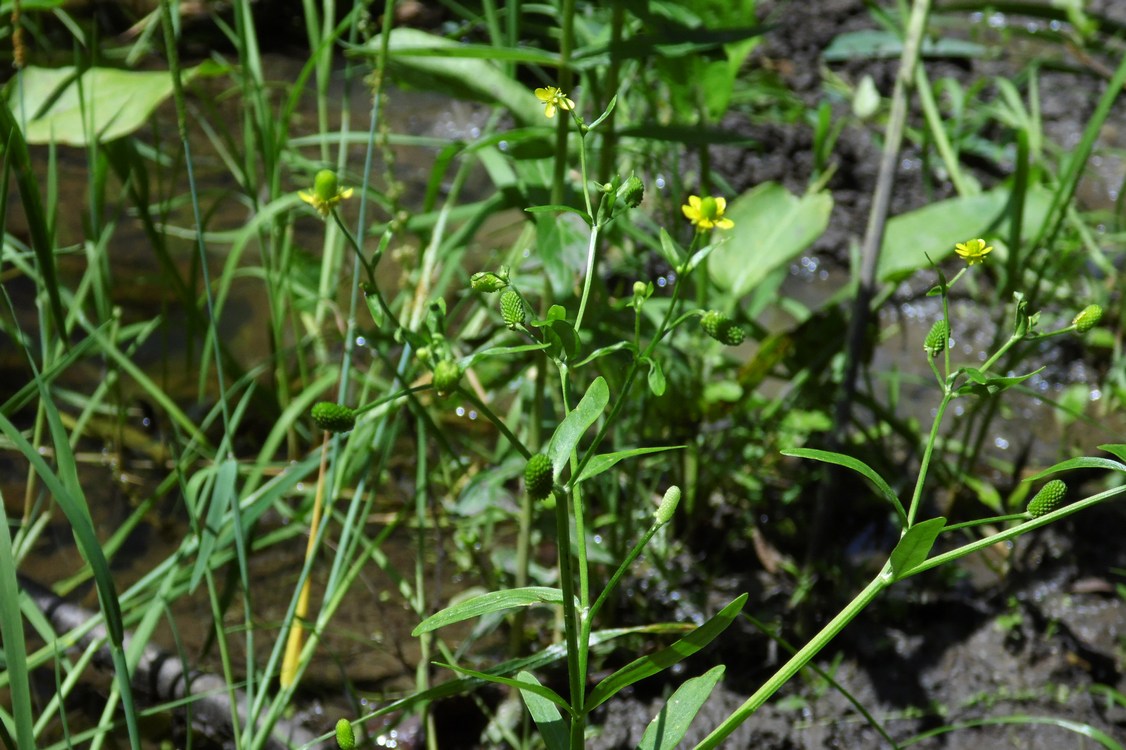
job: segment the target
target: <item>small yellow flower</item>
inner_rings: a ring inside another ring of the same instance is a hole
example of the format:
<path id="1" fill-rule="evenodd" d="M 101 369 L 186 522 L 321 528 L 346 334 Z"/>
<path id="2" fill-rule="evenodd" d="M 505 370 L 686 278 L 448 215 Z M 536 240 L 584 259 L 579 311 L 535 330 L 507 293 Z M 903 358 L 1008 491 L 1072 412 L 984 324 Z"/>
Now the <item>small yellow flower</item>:
<path id="1" fill-rule="evenodd" d="M 573 109 L 575 105 L 573 101 L 564 95 L 559 88 L 552 86 L 544 88 L 539 88 L 535 89 L 535 96 L 544 104 L 546 117 L 553 118 L 557 110 L 569 111 Z"/>
<path id="2" fill-rule="evenodd" d="M 699 231 L 705 231 L 717 227 L 721 229 L 731 229 L 734 225 L 734 221 L 724 217 L 727 201 L 722 197 L 713 197 L 709 196 L 704 198 L 693 195 L 689 197 L 687 205 L 682 205 L 682 210 L 684 214 Z"/>
<path id="3" fill-rule="evenodd" d="M 354 192 L 353 188 L 339 188 L 336 173 L 328 169 L 319 171 L 316 175 L 312 192 L 306 191 L 299 191 L 299 197 L 305 202 L 313 206 L 322 217 L 327 218 L 336 205 L 342 201 L 351 197 Z"/>
<path id="4" fill-rule="evenodd" d="M 984 240 L 979 238 L 968 240 L 964 243 L 956 243 L 955 248 L 956 253 L 964 259 L 970 267 L 971 266 L 984 262 L 985 256 L 993 250 L 993 246 L 987 246 Z"/>

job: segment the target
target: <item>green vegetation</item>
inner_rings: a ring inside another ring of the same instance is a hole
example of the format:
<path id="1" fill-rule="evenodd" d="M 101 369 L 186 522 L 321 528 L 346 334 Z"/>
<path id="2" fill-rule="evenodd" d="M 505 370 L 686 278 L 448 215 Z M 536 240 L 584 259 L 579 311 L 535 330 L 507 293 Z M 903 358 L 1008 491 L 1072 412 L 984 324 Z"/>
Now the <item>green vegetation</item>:
<path id="1" fill-rule="evenodd" d="M 770 29 L 751 0 L 446 4 L 428 32 L 396 22 L 396 6 L 301 2 L 300 45 L 287 38 L 286 76 L 266 30 L 272 2 L 240 0 L 198 12 L 164 0 L 127 33 L 111 32 L 62 2 L 5 3 L 15 70 L 0 100 L 4 232 L 0 268 L 0 465 L 5 523 L 0 526 L 0 744 L 12 748 L 158 744 L 147 719 L 203 698 L 137 695 L 146 644 L 158 642 L 189 672 L 206 662 L 222 679 L 234 747 L 259 750 L 290 726 L 312 671 L 334 684 L 349 715 L 322 729 L 344 749 L 371 746 L 378 721 L 417 716 L 424 746 L 440 747 L 435 705 L 469 695 L 488 724 L 483 746 L 580 750 L 626 689 L 650 679 L 664 698 L 639 748 L 717 747 L 806 667 L 840 691 L 890 747 L 987 724 L 1049 724 L 1117 749 L 1108 732 L 1065 718 L 1001 715 L 898 737 L 814 660 L 870 605 L 930 569 L 956 573 L 968 557 L 1126 495 L 1126 443 L 1097 419 L 1125 406 L 1123 176 L 1111 206 L 1087 207 L 1076 199 L 1126 81 L 1126 29 L 1079 4 L 998 4 L 1042 22 L 1041 51 L 1008 75 L 929 78 L 933 60 L 987 58 L 1006 40 L 954 32 L 985 5 L 873 2 L 869 30 L 841 34 L 823 53 L 824 62 L 891 66 L 890 91 L 827 69 L 815 104 L 802 99 L 760 54 Z M 860 245 L 828 249 L 849 278 L 809 299 L 793 286 L 790 269 L 823 238 L 840 198 L 838 144 L 854 135 L 878 146 L 879 168 Z M 805 189 L 733 174 L 714 149 L 762 150 L 740 125 L 801 129 L 811 136 Z M 1082 51 L 1096 105 L 1066 145 L 1045 132 L 1039 77 L 1063 49 Z M 1040 444 L 1001 454 L 989 447 L 1012 396 L 1041 398 L 1061 424 L 1086 424 L 1087 443 L 1046 459 Z M 747 701 L 719 721 L 697 715 L 729 671 L 736 623 L 765 632 L 790 659 L 766 674 L 734 678 Z M 786 629 L 769 625 L 748 593 L 711 597 L 710 583 L 762 563 L 789 593 Z M 406 611 L 410 624 L 384 648 L 409 662 L 410 684 L 359 684 L 353 668 L 370 657 L 386 611 Z M 24 575 L 64 595 L 96 591 L 98 610 L 67 633 L 39 612 Z M 1050 401 L 1044 390 L 1054 356 L 1085 358 L 1100 375 L 1098 404 L 1084 403 L 1088 385 Z M 905 294 L 925 312 L 902 369 L 875 364 Z M 458 134 L 392 116 L 403 90 L 436 91 Z M 920 205 L 889 216 L 896 169 L 909 151 L 921 163 Z M 100 716 L 85 715 L 69 700 L 95 672 L 103 649 L 113 663 Z M 876 565 L 854 570 L 842 559 L 863 525 L 874 529 Z M 635 589 L 655 579 L 685 595 L 693 621 Z M 408 184 L 403 162 L 425 152 L 424 177 Z M 519 715 L 497 708 L 489 690 L 520 699 Z M 698 571 L 695 585 L 676 578 L 686 559 Z M 64 537 L 78 555 L 50 556 Z M 203 637 L 183 637 L 204 616 Z"/>

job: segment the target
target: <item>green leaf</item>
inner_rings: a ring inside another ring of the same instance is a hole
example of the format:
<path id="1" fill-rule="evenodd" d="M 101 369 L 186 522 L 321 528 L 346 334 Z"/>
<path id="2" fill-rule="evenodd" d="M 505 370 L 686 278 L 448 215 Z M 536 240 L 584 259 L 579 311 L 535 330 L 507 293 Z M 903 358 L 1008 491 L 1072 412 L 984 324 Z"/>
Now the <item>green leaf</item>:
<path id="1" fill-rule="evenodd" d="M 668 264 L 674 268 L 678 267 L 685 255 L 685 251 L 677 244 L 663 227 L 659 231 L 660 244 L 659 250 L 662 257 Z"/>
<path id="2" fill-rule="evenodd" d="M 585 705 L 586 710 L 592 710 L 626 687 L 668 668 L 700 650 L 724 631 L 736 618 L 746 602 L 747 594 L 742 594 L 702 625 L 664 649 L 639 658 L 605 678 L 592 690 Z"/>
<path id="3" fill-rule="evenodd" d="M 560 589 L 545 587 L 526 587 L 488 593 L 457 603 L 426 618 L 412 631 L 412 636 L 418 636 L 451 624 L 491 613 L 513 608 L 538 604 L 562 604 L 562 594 Z"/>
<path id="4" fill-rule="evenodd" d="M 759 185 L 744 193 L 729 204 L 725 215 L 734 222 L 734 227 L 726 232 L 728 241 L 713 252 L 709 260 L 709 272 L 713 281 L 736 297 L 744 296 L 776 269 L 783 266 L 812 244 L 826 229 L 834 202 L 828 193 L 811 193 L 799 198 L 777 183 L 768 182 Z"/>
<path id="5" fill-rule="evenodd" d="M 965 384 L 957 389 L 956 393 L 963 395 L 969 393 L 975 393 L 982 396 L 994 395 L 1023 382 L 1046 368 L 1042 367 L 1035 371 L 1024 375 L 1009 377 L 990 377 L 973 368 L 964 368 L 963 372 L 969 377 L 971 382 Z"/>
<path id="6" fill-rule="evenodd" d="M 852 457 L 839 453 L 814 449 L 794 448 L 781 451 L 783 455 L 816 460 L 842 466 L 856 471 L 873 483 L 877 489 L 892 505 L 900 517 L 902 523 L 906 525 L 906 513 L 899 499 L 885 480 L 873 469 L 863 462 Z"/>
<path id="7" fill-rule="evenodd" d="M 396 80 L 421 88 L 459 97 L 479 100 L 503 105 L 522 123 L 549 124 L 542 105 L 536 98 L 532 89 L 521 85 L 490 60 L 458 56 L 462 44 L 415 29 L 400 27 L 390 31 L 389 47 L 390 51 L 389 68 Z M 377 36 L 361 53 L 373 56 L 379 56 L 381 39 Z M 405 50 L 408 55 L 399 58 L 398 50 Z M 424 56 L 424 50 L 431 50 L 434 56 Z"/>
<path id="8" fill-rule="evenodd" d="M 1062 471 L 1077 469 L 1093 469 L 1126 472 L 1126 465 L 1113 460 L 1099 457 L 1077 457 L 1056 464 L 1024 480 L 1028 482 L 1036 481 Z M 1107 450 L 1108 446 L 1098 446 L 1103 450 Z M 1115 448 L 1124 448 L 1124 446 L 1109 446 Z"/>
<path id="9" fill-rule="evenodd" d="M 717 665 L 702 675 L 689 679 L 674 692 L 661 710 L 648 726 L 638 746 L 638 750 L 675 750 L 684 736 L 692 721 L 711 693 L 725 671 L 724 665 Z"/>
<path id="10" fill-rule="evenodd" d="M 594 221 L 588 213 L 571 206 L 551 204 L 547 205 L 533 206 L 525 208 L 525 211 L 531 213 L 560 213 L 567 212 L 575 214 L 581 218 L 589 226 L 593 226 Z"/>
<path id="11" fill-rule="evenodd" d="M 652 447 L 629 449 L 606 454 L 597 455 L 591 458 L 574 484 L 578 484 L 606 471 L 620 461 L 635 456 L 680 449 L 686 446 L 675 446 Z"/>
<path id="12" fill-rule="evenodd" d="M 1112 454 L 1125 461 L 1126 461 L 1126 444 L 1104 444 L 1098 446 L 1099 449 Z M 1122 471 L 1126 471 L 1126 466 L 1121 466 L 1117 470 Z"/>
<path id="13" fill-rule="evenodd" d="M 831 41 L 827 48 L 822 51 L 822 59 L 827 62 L 838 62 L 862 59 L 877 59 L 900 58 L 903 48 L 903 42 L 899 35 L 882 29 L 866 29 L 839 34 Z M 951 37 L 940 37 L 936 39 L 926 38 L 922 42 L 920 54 L 925 57 L 942 57 L 947 58 L 960 57 L 974 59 L 979 58 L 986 54 L 986 48 L 976 43 Z"/>
<path id="14" fill-rule="evenodd" d="M 8 519 L 3 503 L 0 503 L 0 601 L 5 603 L 0 609 L 0 642 L 2 646 L 3 666 L 6 673 L 11 715 L 15 725 L 17 747 L 35 749 L 35 741 L 32 703 L 25 637 L 19 603 L 20 590 L 16 575 L 16 563 L 13 553 Z"/>
<path id="15" fill-rule="evenodd" d="M 32 66 L 22 70 L 22 96 L 15 96 L 16 87 L 11 88 L 8 98 L 18 120 L 26 123 L 25 137 L 28 143 L 39 144 L 56 143 L 82 147 L 93 141 L 109 141 L 128 135 L 151 122 L 154 110 L 173 93 L 172 75 L 166 71 L 137 71 L 96 67 L 87 69 L 78 75 L 74 67 L 42 68 Z M 216 75 L 219 65 L 208 63 L 181 71 L 184 82 L 200 74 Z"/>
<path id="16" fill-rule="evenodd" d="M 954 244 L 991 233 L 1005 236 L 1010 195 L 1007 189 L 999 188 L 986 193 L 964 196 L 936 202 L 919 209 L 892 218 L 888 221 L 878 264 L 878 278 L 883 281 L 895 281 L 929 265 L 928 257 L 936 264 L 954 253 Z M 1040 225 L 1050 206 L 1051 196 L 1044 188 L 1027 190 L 1024 209 L 1025 238 Z M 999 247 L 989 259 L 1002 252 Z"/>
<path id="17" fill-rule="evenodd" d="M 946 523 L 946 519 L 942 517 L 937 517 L 919 523 L 911 527 L 901 539 L 891 554 L 890 563 L 893 580 L 898 580 L 910 574 L 911 569 L 925 561 L 931 550 L 937 537 L 941 532 Z"/>
<path id="18" fill-rule="evenodd" d="M 492 673 L 482 672 L 463 667 L 442 662 L 435 662 L 436 665 L 477 679 L 514 688 L 520 690 L 522 694 L 526 692 L 535 696 L 552 708 L 561 707 L 569 711 L 569 707 L 566 701 L 554 691 L 534 681 L 531 683 L 498 675 Z"/>
<path id="19" fill-rule="evenodd" d="M 600 376 L 593 381 L 579 403 L 556 429 L 545 452 L 552 461 L 554 474 L 558 477 L 560 472 L 567 462 L 584 434 L 602 414 L 609 400 L 609 390 L 604 378 Z"/>
<path id="20" fill-rule="evenodd" d="M 650 391 L 657 397 L 664 395 L 666 388 L 666 380 L 664 374 L 658 361 L 648 357 L 644 359 L 649 366 L 647 380 Z"/>
<path id="21" fill-rule="evenodd" d="M 211 555 L 224 517 L 233 502 L 237 502 L 236 485 L 238 474 L 238 462 L 233 459 L 227 459 L 217 466 L 215 472 L 198 472 L 189 483 L 189 491 L 202 482 L 197 477 L 207 477 L 206 481 L 211 483 L 211 490 L 207 513 L 189 586 L 189 593 L 194 592 L 205 572 L 209 568 Z M 202 509 L 202 505 L 198 499 L 194 505 L 198 514 Z"/>
<path id="22" fill-rule="evenodd" d="M 546 698 L 534 690 L 521 688 L 520 693 L 533 719 L 548 750 L 569 750 L 569 733 L 556 703 Z M 518 682 L 542 687 L 536 678 L 530 672 L 522 671 L 515 676 Z"/>

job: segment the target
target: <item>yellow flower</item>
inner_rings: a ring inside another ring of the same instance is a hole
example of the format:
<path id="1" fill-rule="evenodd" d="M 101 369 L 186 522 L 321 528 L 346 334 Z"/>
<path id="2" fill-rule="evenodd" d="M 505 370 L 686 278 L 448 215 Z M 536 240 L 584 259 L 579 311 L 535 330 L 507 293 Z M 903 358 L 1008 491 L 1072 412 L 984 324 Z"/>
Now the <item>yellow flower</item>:
<path id="1" fill-rule="evenodd" d="M 984 262 L 985 256 L 993 250 L 993 246 L 987 246 L 984 240 L 979 238 L 968 240 L 964 243 L 956 243 L 955 248 L 956 253 L 964 259 L 970 267 L 971 266 Z"/>
<path id="2" fill-rule="evenodd" d="M 559 88 L 552 86 L 544 88 L 539 88 L 535 89 L 535 96 L 544 104 L 546 117 L 553 118 L 557 109 L 565 111 L 571 111 L 575 106 L 573 101 L 565 96 Z"/>
<path id="3" fill-rule="evenodd" d="M 685 215 L 699 231 L 705 231 L 717 227 L 721 229 L 729 229 L 734 226 L 734 222 L 724 216 L 727 201 L 722 197 L 713 197 L 709 196 L 704 198 L 693 195 L 689 197 L 687 205 L 682 205 L 682 210 Z"/>
<path id="4" fill-rule="evenodd" d="M 343 200 L 350 198 L 353 193 L 353 188 L 339 188 L 336 173 L 327 169 L 318 171 L 315 177 L 313 191 L 299 191 L 299 197 L 305 202 L 314 207 L 321 216 L 326 218 L 336 205 Z"/>

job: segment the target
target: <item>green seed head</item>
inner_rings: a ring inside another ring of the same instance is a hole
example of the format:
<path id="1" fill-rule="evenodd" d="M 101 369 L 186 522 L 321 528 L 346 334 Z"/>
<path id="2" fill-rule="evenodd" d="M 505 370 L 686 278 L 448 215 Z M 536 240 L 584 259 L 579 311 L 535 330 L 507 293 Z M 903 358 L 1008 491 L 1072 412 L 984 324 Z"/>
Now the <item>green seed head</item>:
<path id="1" fill-rule="evenodd" d="M 440 396 L 445 396 L 454 391 L 457 387 L 462 375 L 462 370 L 453 360 L 443 360 L 438 362 L 434 369 L 433 382 L 434 387 Z"/>
<path id="2" fill-rule="evenodd" d="M 1057 509 L 1061 504 L 1067 490 L 1066 484 L 1059 479 L 1047 482 L 1027 505 L 1027 513 L 1034 518 L 1040 517 Z"/>
<path id="3" fill-rule="evenodd" d="M 666 491 L 659 506 L 654 515 L 657 524 L 663 525 L 669 522 L 673 516 L 681 497 L 681 490 L 677 485 L 672 485 Z"/>
<path id="4" fill-rule="evenodd" d="M 551 492 L 554 480 L 552 463 L 545 454 L 540 453 L 534 455 L 529 459 L 525 469 L 525 483 L 528 496 L 533 500 L 539 501 L 546 499 Z"/>
<path id="5" fill-rule="evenodd" d="M 337 744 L 341 750 L 353 750 L 356 745 L 354 733 L 351 723 L 346 719 L 342 718 L 338 720 L 335 728 Z"/>
<path id="6" fill-rule="evenodd" d="M 632 174 L 619 189 L 619 195 L 625 204 L 631 208 L 637 208 L 641 203 L 644 197 L 644 184 L 641 179 Z"/>
<path id="7" fill-rule="evenodd" d="M 1075 327 L 1077 332 L 1081 334 L 1091 330 L 1101 319 L 1103 313 L 1102 309 L 1099 305 L 1093 304 L 1087 306 L 1079 313 L 1075 317 L 1072 322 Z"/>
<path id="8" fill-rule="evenodd" d="M 314 193 L 315 197 L 322 201 L 329 201 L 336 197 L 338 193 L 338 179 L 336 173 L 331 170 L 325 169 L 317 172 L 314 181 Z"/>
<path id="9" fill-rule="evenodd" d="M 346 406 L 330 402 L 319 402 L 311 409 L 311 415 L 315 424 L 324 431 L 337 433 L 350 431 L 354 427 L 356 415 L 355 410 Z"/>
<path id="10" fill-rule="evenodd" d="M 702 317 L 701 324 L 707 334 L 714 339 L 728 346 L 736 346 L 744 340 L 745 334 L 742 328 L 737 325 L 729 317 L 718 311 L 710 310 Z"/>
<path id="11" fill-rule="evenodd" d="M 938 319 L 934 324 L 927 335 L 924 342 L 924 349 L 930 357 L 934 357 L 945 349 L 949 341 L 949 327 L 945 319 Z"/>
<path id="12" fill-rule="evenodd" d="M 523 324 L 526 318 L 526 313 L 523 301 L 518 293 L 512 289 L 508 289 L 501 295 L 500 302 L 501 315 L 504 322 L 509 329 L 514 329 Z"/>
<path id="13" fill-rule="evenodd" d="M 472 275 L 470 281 L 472 290 L 481 293 L 493 293 L 502 290 L 508 286 L 507 274 L 498 275 L 492 272 L 479 272 Z"/>

